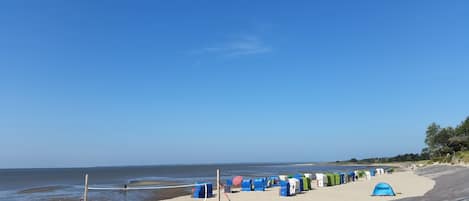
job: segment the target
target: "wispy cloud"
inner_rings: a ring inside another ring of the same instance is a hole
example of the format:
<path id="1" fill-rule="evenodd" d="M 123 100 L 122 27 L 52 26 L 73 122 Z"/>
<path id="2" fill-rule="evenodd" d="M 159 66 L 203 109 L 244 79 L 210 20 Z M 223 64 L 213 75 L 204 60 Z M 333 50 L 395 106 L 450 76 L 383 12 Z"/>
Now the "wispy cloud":
<path id="1" fill-rule="evenodd" d="M 266 46 L 258 37 L 245 35 L 244 36 L 235 38 L 230 41 L 216 45 L 204 48 L 194 51 L 194 53 L 199 54 L 215 54 L 223 56 L 236 56 L 251 55 L 267 53 L 272 51 L 271 47 Z"/>

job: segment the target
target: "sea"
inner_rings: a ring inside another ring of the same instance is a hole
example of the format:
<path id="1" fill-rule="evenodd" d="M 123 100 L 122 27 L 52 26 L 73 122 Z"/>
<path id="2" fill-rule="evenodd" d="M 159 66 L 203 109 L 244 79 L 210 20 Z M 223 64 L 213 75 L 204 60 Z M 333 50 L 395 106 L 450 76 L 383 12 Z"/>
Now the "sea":
<path id="1" fill-rule="evenodd" d="M 222 181 L 239 175 L 245 178 L 265 177 L 274 175 L 304 173 L 331 172 L 345 172 L 360 169 L 367 169 L 371 166 L 345 166 L 328 163 L 245 163 L 241 164 L 212 164 L 190 165 L 167 165 L 145 166 L 105 167 L 73 168 L 45 168 L 23 169 L 0 169 L 0 200 L 11 201 L 69 201 L 82 199 L 84 188 L 84 175 L 89 174 L 89 187 L 122 187 L 126 185 L 145 185 L 158 186 L 186 184 L 193 184 L 197 182 L 214 182 L 216 178 L 216 169 L 220 169 Z M 177 191 L 166 190 L 146 190 L 121 192 L 123 191 L 89 191 L 89 200 L 111 201 L 126 201 L 159 200 L 191 193 L 191 187 Z"/>

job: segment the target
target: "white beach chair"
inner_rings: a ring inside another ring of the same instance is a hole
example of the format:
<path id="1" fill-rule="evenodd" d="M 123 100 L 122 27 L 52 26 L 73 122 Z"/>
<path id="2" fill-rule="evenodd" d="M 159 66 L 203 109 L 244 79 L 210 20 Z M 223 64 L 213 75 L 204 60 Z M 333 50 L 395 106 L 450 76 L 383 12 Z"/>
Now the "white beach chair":
<path id="1" fill-rule="evenodd" d="M 299 180 L 294 178 L 290 178 L 292 179 L 288 179 L 288 181 L 290 185 L 290 195 L 295 195 L 297 191 L 298 188 L 299 190 Z"/>
<path id="2" fill-rule="evenodd" d="M 317 186 L 320 187 L 324 187 L 324 174 L 320 173 L 316 173 Z"/>
<path id="3" fill-rule="evenodd" d="M 365 171 L 366 179 L 367 180 L 371 180 L 371 172 L 369 171 Z"/>

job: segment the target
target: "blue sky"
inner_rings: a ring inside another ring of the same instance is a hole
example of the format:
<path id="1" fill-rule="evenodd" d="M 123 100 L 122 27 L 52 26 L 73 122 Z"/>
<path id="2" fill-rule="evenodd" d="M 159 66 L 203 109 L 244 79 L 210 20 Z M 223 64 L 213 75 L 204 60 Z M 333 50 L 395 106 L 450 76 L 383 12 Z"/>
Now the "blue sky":
<path id="1" fill-rule="evenodd" d="M 282 1 L 175 1 L 4 1 L 0 3 L 0 134 L 0 167 L 54 167 L 191 163 L 286 161 L 326 161 L 377 156 L 389 156 L 406 152 L 419 152 L 424 146 L 424 130 L 433 120 L 444 126 L 457 124 L 468 115 L 469 57 L 469 3 L 464 1 Z"/>

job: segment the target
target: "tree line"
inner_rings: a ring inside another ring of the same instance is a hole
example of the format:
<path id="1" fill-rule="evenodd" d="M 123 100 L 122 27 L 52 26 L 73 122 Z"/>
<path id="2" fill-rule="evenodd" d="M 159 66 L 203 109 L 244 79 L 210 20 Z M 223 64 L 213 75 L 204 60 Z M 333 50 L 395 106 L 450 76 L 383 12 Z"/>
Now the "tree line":
<path id="1" fill-rule="evenodd" d="M 451 127 L 451 126 L 443 128 L 439 125 L 435 123 L 429 125 L 426 131 L 426 135 L 425 142 L 427 147 L 422 150 L 422 154 L 428 154 L 432 158 L 437 158 L 444 157 L 449 155 L 453 155 L 458 152 L 463 151 L 469 150 L 469 117 L 468 117 L 455 127 Z"/>
<path id="2" fill-rule="evenodd" d="M 400 154 L 396 156 L 392 157 L 380 157 L 361 159 L 359 160 L 355 158 L 353 158 L 345 162 L 359 163 L 363 163 L 365 164 L 372 163 L 381 163 L 400 162 L 411 161 L 428 160 L 429 156 L 425 154 L 413 153 L 408 153 L 404 154 Z"/>
<path id="3" fill-rule="evenodd" d="M 421 153 L 410 153 L 402 154 L 392 157 L 381 157 L 361 159 L 360 160 L 353 158 L 349 160 L 343 162 L 362 163 L 380 163 L 397 162 L 414 161 L 434 159 L 439 159 L 450 156 L 453 156 L 460 152 L 469 151 L 469 116 L 463 121 L 454 127 L 450 127 L 452 126 L 442 128 L 441 126 L 435 123 L 431 123 L 427 128 L 426 132 L 425 143 L 428 146 L 423 149 Z"/>

